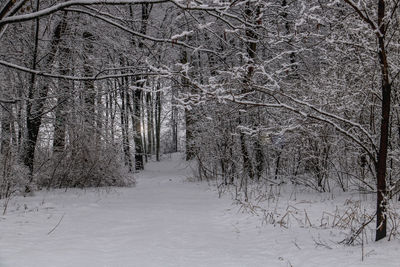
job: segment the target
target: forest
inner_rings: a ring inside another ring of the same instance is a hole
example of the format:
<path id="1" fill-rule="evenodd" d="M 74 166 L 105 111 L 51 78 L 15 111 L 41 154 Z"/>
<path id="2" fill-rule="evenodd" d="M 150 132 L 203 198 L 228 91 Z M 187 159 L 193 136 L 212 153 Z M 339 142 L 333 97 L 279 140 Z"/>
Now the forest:
<path id="1" fill-rule="evenodd" d="M 196 166 L 193 176 L 196 181 L 211 181 L 219 193 L 232 192 L 233 198 L 247 208 L 254 208 L 252 201 L 268 194 L 271 188 L 290 186 L 333 195 L 349 192 L 370 196 L 375 208 L 359 220 L 346 241 L 349 245 L 359 239 L 367 224 L 374 229 L 375 241 L 399 235 L 400 216 L 396 209 L 400 188 L 400 97 L 398 93 L 400 66 L 400 19 L 399 0 L 112 0 L 2 0 L 0 4 L 0 121 L 1 125 L 0 170 L 0 199 L 4 200 L 45 190 L 102 187 L 127 187 L 135 185 L 135 176 L 141 173 L 150 161 L 158 161 L 168 153 L 183 152 L 186 160 Z"/>

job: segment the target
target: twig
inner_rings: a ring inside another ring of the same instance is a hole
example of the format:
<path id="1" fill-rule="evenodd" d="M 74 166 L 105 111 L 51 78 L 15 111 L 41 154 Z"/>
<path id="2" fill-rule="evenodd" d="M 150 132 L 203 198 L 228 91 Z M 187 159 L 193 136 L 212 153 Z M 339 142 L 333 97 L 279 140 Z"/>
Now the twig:
<path id="1" fill-rule="evenodd" d="M 361 233 L 362 233 L 364 229 L 368 224 L 372 222 L 375 217 L 376 213 L 372 216 L 371 216 L 369 220 L 361 225 L 357 231 L 349 238 L 342 241 L 339 243 L 346 243 L 347 245 L 351 245 L 360 234 Z"/>
<path id="2" fill-rule="evenodd" d="M 65 212 L 61 217 L 59 221 L 47 234 L 48 235 L 50 235 L 60 224 L 65 215 Z"/>
<path id="3" fill-rule="evenodd" d="M 306 209 L 304 209 L 305 217 L 305 225 L 306 227 L 308 221 L 310 227 L 312 227 L 312 224 L 310 220 L 306 211 Z"/>
<path id="4" fill-rule="evenodd" d="M 331 248 L 330 246 L 325 243 L 327 242 L 322 241 L 319 236 L 318 240 L 317 241 L 313 236 L 313 240 L 318 248 L 318 246 L 324 247 L 328 249 L 332 250 L 332 246 Z"/>

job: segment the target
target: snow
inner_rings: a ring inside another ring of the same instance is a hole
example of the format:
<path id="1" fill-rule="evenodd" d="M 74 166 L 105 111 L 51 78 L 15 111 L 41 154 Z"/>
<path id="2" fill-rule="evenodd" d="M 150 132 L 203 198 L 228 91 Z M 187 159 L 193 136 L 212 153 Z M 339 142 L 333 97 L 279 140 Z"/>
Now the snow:
<path id="1" fill-rule="evenodd" d="M 193 31 L 184 31 L 179 34 L 174 35 L 169 39 L 174 40 L 184 37 L 189 36 L 193 34 Z"/>
<path id="2" fill-rule="evenodd" d="M 41 191 L 32 197 L 17 197 L 11 200 L 6 214 L 0 217 L 0 267 L 45 266 L 133 266 L 148 267 L 152 266 L 167 267 L 187 266 L 191 267 L 202 266 L 297 266 L 311 267 L 316 266 L 398 266 L 397 256 L 400 251 L 399 241 L 368 242 L 364 249 L 365 260 L 361 262 L 361 247 L 337 244 L 342 237 L 338 229 L 311 227 L 300 227 L 293 222 L 288 228 L 270 224 L 261 224 L 261 217 L 245 211 L 235 204 L 228 193 L 219 199 L 214 186 L 204 183 L 189 181 L 193 172 L 181 159 L 178 153 L 158 163 L 154 162 L 148 164 L 145 171 L 137 175 L 137 186 L 130 188 L 110 188 L 106 189 Z M 316 198 L 314 193 L 314 200 L 301 200 L 299 195 L 295 202 L 299 210 L 308 209 L 313 225 L 323 209 L 328 210 L 332 203 L 339 203 L 342 199 L 324 199 L 320 196 Z M 289 207 L 287 201 L 281 200 L 283 206 Z"/>

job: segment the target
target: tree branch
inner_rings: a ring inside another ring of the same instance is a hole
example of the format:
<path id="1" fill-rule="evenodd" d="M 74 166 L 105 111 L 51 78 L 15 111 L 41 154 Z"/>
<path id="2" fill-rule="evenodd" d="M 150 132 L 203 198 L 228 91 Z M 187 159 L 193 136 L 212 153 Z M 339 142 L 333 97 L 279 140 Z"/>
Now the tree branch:
<path id="1" fill-rule="evenodd" d="M 66 1 L 44 9 L 39 11 L 26 14 L 9 17 L 0 20 L 0 27 L 8 24 L 27 21 L 49 15 L 56 12 L 72 6 L 78 6 L 101 5 L 116 5 L 135 4 L 139 5 L 140 4 L 150 3 L 153 4 L 171 2 L 168 0 L 72 0 L 70 1 Z"/>
<path id="2" fill-rule="evenodd" d="M 168 43 L 185 47 L 195 51 L 200 51 L 210 53 L 217 55 L 218 55 L 218 53 L 212 50 L 191 46 L 187 44 L 184 42 L 174 39 L 162 39 L 150 36 L 133 30 L 107 18 L 93 13 L 92 12 L 80 9 L 69 8 L 64 10 L 69 11 L 82 13 L 101 20 L 124 31 L 129 33 L 135 36 L 155 42 L 160 43 Z M 112 15 L 107 15 L 110 16 Z"/>
<path id="3" fill-rule="evenodd" d="M 369 17 L 363 14 L 363 13 L 355 3 L 351 0 L 342 0 L 346 3 L 352 7 L 354 11 L 358 14 L 363 21 L 370 25 L 370 26 L 373 30 L 377 32 L 376 34 L 379 34 L 378 29 L 378 28 L 373 21 L 369 19 Z"/>
<path id="4" fill-rule="evenodd" d="M 3 60 L 0 60 L 0 65 L 24 72 L 33 74 L 45 77 L 61 79 L 79 81 L 103 80 L 107 79 L 125 77 L 144 76 L 164 76 L 167 74 L 162 74 L 158 72 L 154 72 L 132 73 L 112 74 L 108 75 L 101 75 L 101 72 L 96 75 L 88 77 L 84 77 L 70 76 L 47 73 L 43 71 L 37 70 L 35 70 L 17 65 Z"/>

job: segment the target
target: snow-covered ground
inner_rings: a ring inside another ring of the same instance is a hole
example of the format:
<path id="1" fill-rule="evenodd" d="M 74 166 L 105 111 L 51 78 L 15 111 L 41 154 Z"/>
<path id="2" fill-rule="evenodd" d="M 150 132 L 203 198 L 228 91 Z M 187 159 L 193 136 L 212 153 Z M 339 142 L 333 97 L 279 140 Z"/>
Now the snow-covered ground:
<path id="1" fill-rule="evenodd" d="M 342 239 L 342 230 L 329 227 L 329 214 L 325 219 L 328 227 L 317 227 L 320 220 L 323 225 L 323 211 L 329 211 L 332 205 L 344 205 L 341 199 L 330 199 L 328 194 L 308 199 L 290 194 L 291 203 L 283 198 L 267 205 L 276 208 L 276 214 L 282 214 L 280 218 L 265 217 L 269 223 L 261 224 L 263 216 L 258 216 L 242 210 L 239 205 L 234 205 L 230 194 L 219 198 L 215 188 L 204 183 L 188 182 L 188 178 L 192 172 L 180 159 L 178 154 L 159 163 L 148 163 L 145 171 L 137 176 L 137 187 L 104 189 L 39 192 L 33 197 L 18 197 L 11 200 L 6 214 L 0 217 L 0 267 L 59 266 L 132 266 L 145 267 L 149 266 L 166 267 L 227 266 L 231 267 L 240 266 L 292 266 L 297 267 L 328 266 L 400 266 L 399 260 L 400 244 L 398 240 L 391 241 L 369 242 L 364 247 L 364 261 L 361 261 L 361 246 L 347 246 L 336 243 Z M 309 223 L 316 226 L 306 227 L 307 223 L 304 211 L 308 209 Z M 292 216 L 290 220 L 283 219 L 285 206 L 287 216 Z M 275 223 L 270 222 L 281 219 L 286 225 Z"/>

